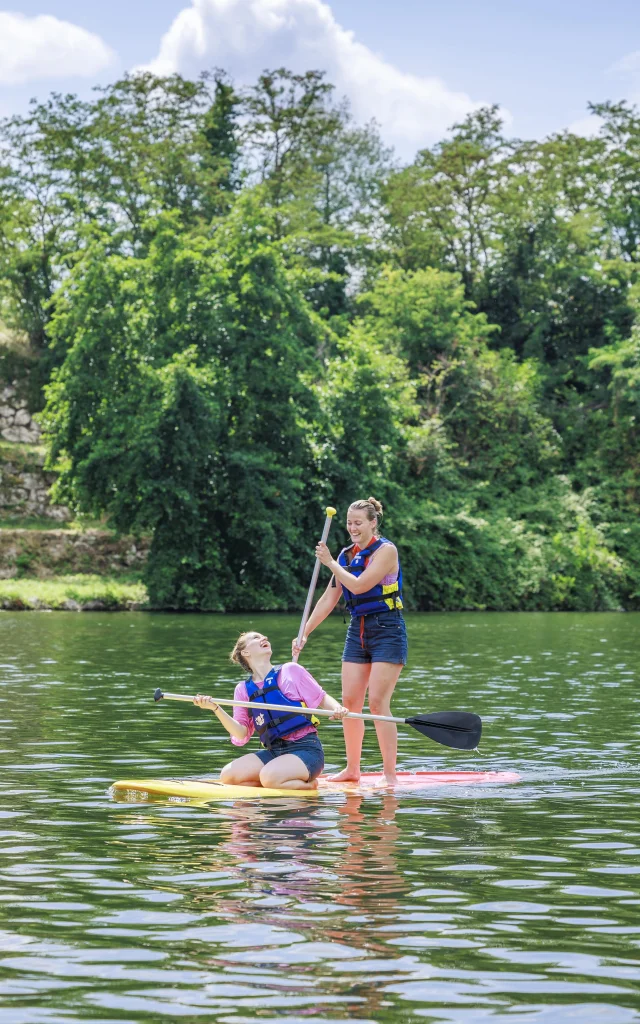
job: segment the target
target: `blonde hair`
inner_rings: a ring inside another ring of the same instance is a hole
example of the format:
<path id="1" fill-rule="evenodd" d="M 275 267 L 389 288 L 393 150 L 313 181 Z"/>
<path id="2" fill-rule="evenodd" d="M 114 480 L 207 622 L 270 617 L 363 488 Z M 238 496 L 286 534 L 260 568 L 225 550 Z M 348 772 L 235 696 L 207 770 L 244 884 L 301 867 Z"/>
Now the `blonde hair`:
<path id="1" fill-rule="evenodd" d="M 371 496 L 369 498 L 355 501 L 349 506 L 349 510 L 364 511 L 368 520 L 375 523 L 374 532 L 377 534 L 379 523 L 383 516 L 383 505 L 375 498 Z"/>
<path id="2" fill-rule="evenodd" d="M 257 635 L 253 630 L 240 634 L 229 656 L 231 662 L 239 665 L 246 671 L 251 672 L 252 670 L 250 665 L 244 657 L 242 653 L 247 643 L 250 638 Z"/>

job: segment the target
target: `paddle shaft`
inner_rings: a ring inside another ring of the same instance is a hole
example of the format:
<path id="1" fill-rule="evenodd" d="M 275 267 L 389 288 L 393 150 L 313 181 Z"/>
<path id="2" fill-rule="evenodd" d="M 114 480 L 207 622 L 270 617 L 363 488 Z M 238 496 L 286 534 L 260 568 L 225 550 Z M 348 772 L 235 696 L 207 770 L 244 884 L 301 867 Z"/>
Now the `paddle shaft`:
<path id="1" fill-rule="evenodd" d="M 256 709 L 263 708 L 283 713 L 283 705 L 263 703 L 257 704 L 253 702 L 212 698 L 212 703 L 223 706 L 242 707 Z M 405 724 L 405 719 L 391 716 L 385 716 L 350 712 L 344 717 L 355 719 Z M 323 709 L 311 709 L 304 707 L 296 708 L 290 713 L 314 715 L 329 717 L 334 715 L 334 711 Z M 193 703 L 194 697 L 169 693 L 163 693 L 162 698 L 166 699 Z"/>
<path id="2" fill-rule="evenodd" d="M 300 646 L 303 640 L 304 633 L 311 610 L 311 606 L 315 592 L 321 563 L 318 558 L 316 558 L 313 572 L 300 625 L 299 632 L 297 638 L 297 645 Z M 326 517 L 321 539 L 320 543 L 326 543 L 328 536 L 333 516 L 336 514 L 336 510 L 331 507 L 327 507 L 326 512 Z M 294 653 L 293 658 L 294 663 L 298 661 L 299 653 Z"/>

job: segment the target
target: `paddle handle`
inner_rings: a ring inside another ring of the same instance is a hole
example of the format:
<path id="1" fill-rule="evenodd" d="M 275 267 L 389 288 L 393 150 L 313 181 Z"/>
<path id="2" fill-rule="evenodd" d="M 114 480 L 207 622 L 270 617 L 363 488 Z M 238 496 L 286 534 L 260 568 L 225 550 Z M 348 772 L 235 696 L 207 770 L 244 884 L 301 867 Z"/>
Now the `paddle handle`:
<path id="1" fill-rule="evenodd" d="M 315 592 L 320 568 L 320 560 L 316 558 L 313 572 L 306 600 L 297 638 L 297 646 L 302 644 L 304 633 L 311 610 L 311 606 Z M 332 519 L 336 514 L 336 509 L 332 507 L 326 507 L 326 517 L 320 543 L 326 543 L 330 528 Z M 293 658 L 294 663 L 298 661 L 299 653 L 294 653 Z"/>
<path id="2" fill-rule="evenodd" d="M 213 703 L 224 706 L 241 707 L 256 709 L 261 708 L 277 711 L 283 713 L 283 705 L 263 703 L 258 704 L 254 702 L 212 698 Z M 405 724 L 405 719 L 396 717 L 348 712 L 347 718 Z M 334 715 L 333 711 L 325 709 L 312 709 L 304 707 L 296 708 L 290 713 L 305 714 L 329 717 Z M 160 696 L 155 696 L 154 700 L 166 699 L 193 703 L 194 698 L 191 696 L 160 692 Z"/>

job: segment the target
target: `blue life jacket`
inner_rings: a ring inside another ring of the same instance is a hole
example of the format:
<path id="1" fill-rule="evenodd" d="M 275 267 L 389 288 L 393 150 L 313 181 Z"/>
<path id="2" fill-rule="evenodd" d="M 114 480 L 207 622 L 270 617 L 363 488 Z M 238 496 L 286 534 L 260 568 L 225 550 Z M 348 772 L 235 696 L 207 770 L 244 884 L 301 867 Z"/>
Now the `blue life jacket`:
<path id="1" fill-rule="evenodd" d="M 285 708 L 298 708 L 306 706 L 303 701 L 294 701 L 285 696 L 279 688 L 278 683 L 282 666 L 272 667 L 260 686 L 250 679 L 245 683 L 249 701 L 257 703 L 258 707 L 249 709 L 262 745 L 269 749 L 275 741 L 304 726 L 319 724 L 317 717 L 286 712 Z M 283 706 L 283 713 L 259 708 L 260 703 L 278 704 Z"/>
<path id="2" fill-rule="evenodd" d="M 398 577 L 395 583 L 384 585 L 380 582 L 364 593 L 354 594 L 343 584 L 341 584 L 347 608 L 352 616 L 360 616 L 397 609 L 403 609 L 402 594 L 402 570 L 399 562 L 398 569 Z M 351 545 L 343 550 L 338 557 L 338 563 L 345 568 L 357 578 L 364 572 L 368 560 L 387 539 L 383 537 L 373 539 L 367 548 L 363 549 L 351 557 L 349 555 L 355 545 Z"/>

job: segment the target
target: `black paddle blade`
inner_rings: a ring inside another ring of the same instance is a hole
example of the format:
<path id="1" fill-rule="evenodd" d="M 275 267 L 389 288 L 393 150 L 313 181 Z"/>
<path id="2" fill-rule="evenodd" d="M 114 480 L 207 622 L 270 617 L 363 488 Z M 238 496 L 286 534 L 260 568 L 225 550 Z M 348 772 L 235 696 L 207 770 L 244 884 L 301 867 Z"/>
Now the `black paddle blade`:
<path id="1" fill-rule="evenodd" d="M 157 688 L 154 693 L 154 701 L 159 702 L 162 698 L 163 700 L 164 695 L 161 689 Z"/>
<path id="2" fill-rule="evenodd" d="M 482 723 L 480 717 L 471 713 L 455 711 L 445 711 L 418 715 L 405 719 L 405 723 L 411 726 L 419 732 L 440 744 L 456 749 L 471 750 L 476 748 L 480 740 L 482 729 Z"/>

